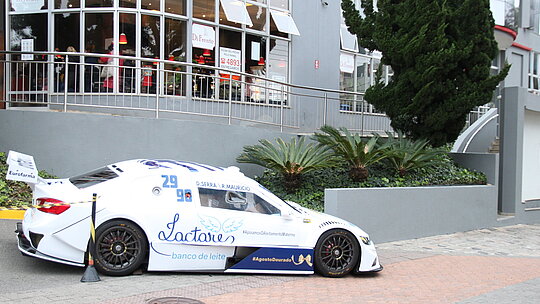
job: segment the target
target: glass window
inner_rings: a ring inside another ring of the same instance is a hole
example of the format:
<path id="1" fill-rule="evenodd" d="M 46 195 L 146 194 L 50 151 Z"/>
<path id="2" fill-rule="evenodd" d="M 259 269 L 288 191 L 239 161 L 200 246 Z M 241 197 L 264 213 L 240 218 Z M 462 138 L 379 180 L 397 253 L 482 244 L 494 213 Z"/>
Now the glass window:
<path id="1" fill-rule="evenodd" d="M 119 54 L 125 56 L 136 56 L 136 15 L 128 13 L 120 13 L 119 16 L 120 20 L 119 27 L 120 34 L 119 39 L 120 50 Z M 126 93 L 135 93 L 135 76 L 136 74 L 135 61 L 128 59 L 120 59 L 119 64 L 123 67 L 119 69 L 120 83 L 120 91 Z"/>
<path id="2" fill-rule="evenodd" d="M 186 82 L 185 69 L 177 64 L 172 63 L 177 61 L 184 62 L 186 61 L 186 22 L 184 21 L 166 18 L 165 23 L 165 39 L 164 43 L 165 51 L 165 55 L 171 63 L 165 65 L 166 72 L 165 73 L 165 91 L 167 95 L 185 95 Z"/>
<path id="3" fill-rule="evenodd" d="M 283 82 L 287 82 L 288 78 L 289 47 L 289 41 L 272 38 L 270 40 L 270 47 L 267 66 L 268 70 L 268 77 L 272 80 Z M 274 104 L 281 104 L 281 101 L 286 101 L 286 96 L 283 95 L 282 87 L 281 85 L 272 83 L 268 92 L 269 103 Z"/>
<path id="4" fill-rule="evenodd" d="M 109 53 L 108 47 L 112 46 L 113 38 L 113 13 L 87 13 L 85 16 L 85 41 L 87 48 L 92 48 L 95 53 L 106 54 Z"/>
<path id="5" fill-rule="evenodd" d="M 113 0 L 86 0 L 85 3 L 85 7 L 112 7 L 113 5 Z"/>
<path id="6" fill-rule="evenodd" d="M 80 6 L 80 0 L 55 0 L 55 9 L 60 9 L 79 8 Z"/>
<path id="7" fill-rule="evenodd" d="M 137 0 L 119 0 L 119 5 L 120 7 L 131 8 L 136 8 Z"/>
<path id="8" fill-rule="evenodd" d="M 79 13 L 63 13 L 61 14 L 55 14 L 54 17 L 55 28 L 54 43 L 54 50 L 57 51 L 66 52 L 70 46 L 74 48 L 78 51 L 80 44 L 80 36 L 79 32 L 80 28 L 80 17 Z"/>
<path id="9" fill-rule="evenodd" d="M 280 214 L 280 210 L 255 194 L 248 192 L 229 191 L 204 188 L 198 188 L 201 206 L 206 207 L 249 212 L 254 213 L 271 215 L 274 214 Z"/>
<path id="10" fill-rule="evenodd" d="M 296 25 L 292 17 L 287 13 L 274 10 L 270 10 L 273 21 L 280 32 L 285 33 L 297 35 L 301 35 L 300 34 Z"/>
<path id="11" fill-rule="evenodd" d="M 165 0 L 165 12 L 175 14 L 181 15 L 185 15 L 186 13 L 186 5 L 185 0 Z"/>
<path id="12" fill-rule="evenodd" d="M 215 0 L 193 0 L 193 18 L 203 19 L 204 20 L 215 21 Z"/>
<path id="13" fill-rule="evenodd" d="M 242 68 L 241 64 L 242 60 L 242 33 L 240 32 L 223 29 L 220 29 L 220 55 L 219 67 L 240 72 Z M 239 75 L 232 75 L 228 72 L 223 72 L 219 74 L 221 78 L 220 80 L 219 95 L 221 99 L 227 99 L 231 98 L 237 101 L 241 100 L 241 83 L 237 80 L 241 80 Z"/>
<path id="14" fill-rule="evenodd" d="M 245 72 L 260 77 L 266 77 L 266 44 L 267 38 L 262 36 L 246 34 L 246 48 L 244 60 L 245 64 Z M 259 78 L 249 77 L 245 80 L 248 84 L 246 88 L 246 98 L 248 101 L 260 103 L 265 102 L 266 96 L 266 91 L 264 88 L 265 81 Z"/>
<path id="15" fill-rule="evenodd" d="M 87 188 L 112 179 L 113 179 L 119 176 L 112 170 L 107 167 L 105 167 L 80 175 L 69 178 L 69 181 L 78 188 L 81 189 Z"/>
<path id="16" fill-rule="evenodd" d="M 220 24 L 223 20 L 222 12 L 224 12 L 227 20 L 234 23 L 242 24 L 246 24 L 248 27 L 253 25 L 250 18 L 245 5 L 243 1 L 237 0 L 220 0 L 221 5 L 220 6 Z"/>
<path id="17" fill-rule="evenodd" d="M 289 8 L 289 0 L 269 0 L 270 2 L 270 6 L 276 8 L 282 9 L 284 10 L 288 10 Z"/>
<path id="18" fill-rule="evenodd" d="M 141 0 L 141 8 L 144 9 L 158 11 L 160 11 L 160 0 Z"/>
<path id="19" fill-rule="evenodd" d="M 148 15 L 141 15 L 141 57 L 148 58 L 159 59 L 160 53 L 160 17 Z M 158 61 L 148 61 L 146 62 L 142 62 L 141 91 L 143 93 L 147 93 L 152 94 L 156 93 L 157 67 Z"/>
<path id="20" fill-rule="evenodd" d="M 34 51 L 47 51 L 48 47 L 47 40 L 48 42 L 48 29 L 47 14 L 30 14 L 26 15 L 15 15 L 11 16 L 11 26 L 10 49 L 16 51 L 21 51 L 21 41 L 30 39 L 33 40 L 33 47 Z"/>
<path id="21" fill-rule="evenodd" d="M 27 12 L 38 11 L 42 9 L 47 9 L 48 7 L 48 1 L 43 0 L 45 1 L 38 2 L 40 1 L 11 1 L 11 11 L 23 12 Z M 3 2 L 7 3 L 7 0 Z"/>
<path id="22" fill-rule="evenodd" d="M 343 50 L 347 50 L 351 51 L 356 52 L 358 51 L 357 42 L 357 37 L 349 32 L 346 25 L 341 25 L 340 29 L 341 47 Z"/>
<path id="23" fill-rule="evenodd" d="M 262 31 L 266 31 L 267 18 L 266 17 L 266 8 L 262 7 L 263 6 L 252 5 L 248 5 L 247 8 L 248 13 L 251 20 L 253 24 L 252 26 L 249 26 L 250 29 Z"/>

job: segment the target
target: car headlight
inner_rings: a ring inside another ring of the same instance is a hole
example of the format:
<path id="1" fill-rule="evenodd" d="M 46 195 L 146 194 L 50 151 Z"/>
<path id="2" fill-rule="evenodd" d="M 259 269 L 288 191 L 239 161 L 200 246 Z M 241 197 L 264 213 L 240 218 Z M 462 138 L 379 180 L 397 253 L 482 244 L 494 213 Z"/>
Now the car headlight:
<path id="1" fill-rule="evenodd" d="M 368 236 L 360 236 L 361 241 L 366 245 L 370 245 L 371 243 L 371 241 Z"/>

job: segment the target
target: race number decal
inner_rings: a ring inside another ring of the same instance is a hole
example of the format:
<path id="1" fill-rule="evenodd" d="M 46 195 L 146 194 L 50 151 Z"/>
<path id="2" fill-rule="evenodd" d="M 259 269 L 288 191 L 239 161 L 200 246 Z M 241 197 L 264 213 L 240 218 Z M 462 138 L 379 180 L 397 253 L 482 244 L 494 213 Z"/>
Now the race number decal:
<path id="1" fill-rule="evenodd" d="M 162 175 L 163 181 L 163 188 L 171 188 L 176 189 L 176 194 L 178 203 L 179 202 L 192 202 L 192 193 L 191 189 L 178 189 L 178 179 L 176 175 Z"/>

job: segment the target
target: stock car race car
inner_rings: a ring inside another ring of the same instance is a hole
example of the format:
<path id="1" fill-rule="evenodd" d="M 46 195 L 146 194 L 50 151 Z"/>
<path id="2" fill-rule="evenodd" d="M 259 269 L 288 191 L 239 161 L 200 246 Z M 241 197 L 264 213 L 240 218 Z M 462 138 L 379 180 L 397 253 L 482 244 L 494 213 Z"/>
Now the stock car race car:
<path id="1" fill-rule="evenodd" d="M 87 263 L 90 236 L 92 195 L 97 193 L 95 221 L 95 248 L 94 261 L 97 271 L 107 275 L 129 275 L 143 265 L 150 271 L 184 271 L 244 273 L 310 274 L 316 271 L 324 276 L 339 277 L 349 273 L 376 272 L 382 270 L 374 245 L 367 234 L 355 225 L 335 217 L 303 208 L 296 203 L 281 200 L 255 181 L 243 175 L 236 167 L 222 168 L 182 161 L 141 159 L 120 162 L 72 178 L 42 180 L 33 186 L 33 208 L 26 211 L 23 222 L 17 224 L 18 248 L 25 255 L 70 265 L 83 266 Z"/>

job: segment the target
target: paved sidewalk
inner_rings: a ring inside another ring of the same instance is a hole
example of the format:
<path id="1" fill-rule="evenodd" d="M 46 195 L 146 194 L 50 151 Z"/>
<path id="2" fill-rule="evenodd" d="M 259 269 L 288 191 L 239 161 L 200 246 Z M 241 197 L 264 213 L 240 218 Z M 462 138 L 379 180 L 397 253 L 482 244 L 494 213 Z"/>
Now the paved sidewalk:
<path id="1" fill-rule="evenodd" d="M 102 281 L 97 283 L 76 283 L 33 290 L 4 292 L 0 300 L 11 303 L 142 303 L 165 297 L 182 297 L 196 299 L 207 304 L 222 303 L 441 303 L 536 303 L 540 296 L 540 225 L 517 225 L 508 227 L 496 228 L 381 244 L 377 246 L 381 261 L 385 268 L 381 273 L 373 275 L 353 276 L 337 279 L 326 278 L 316 275 L 309 276 L 255 275 L 226 275 L 158 273 L 146 273 L 140 276 L 116 277 L 102 277 Z"/>

